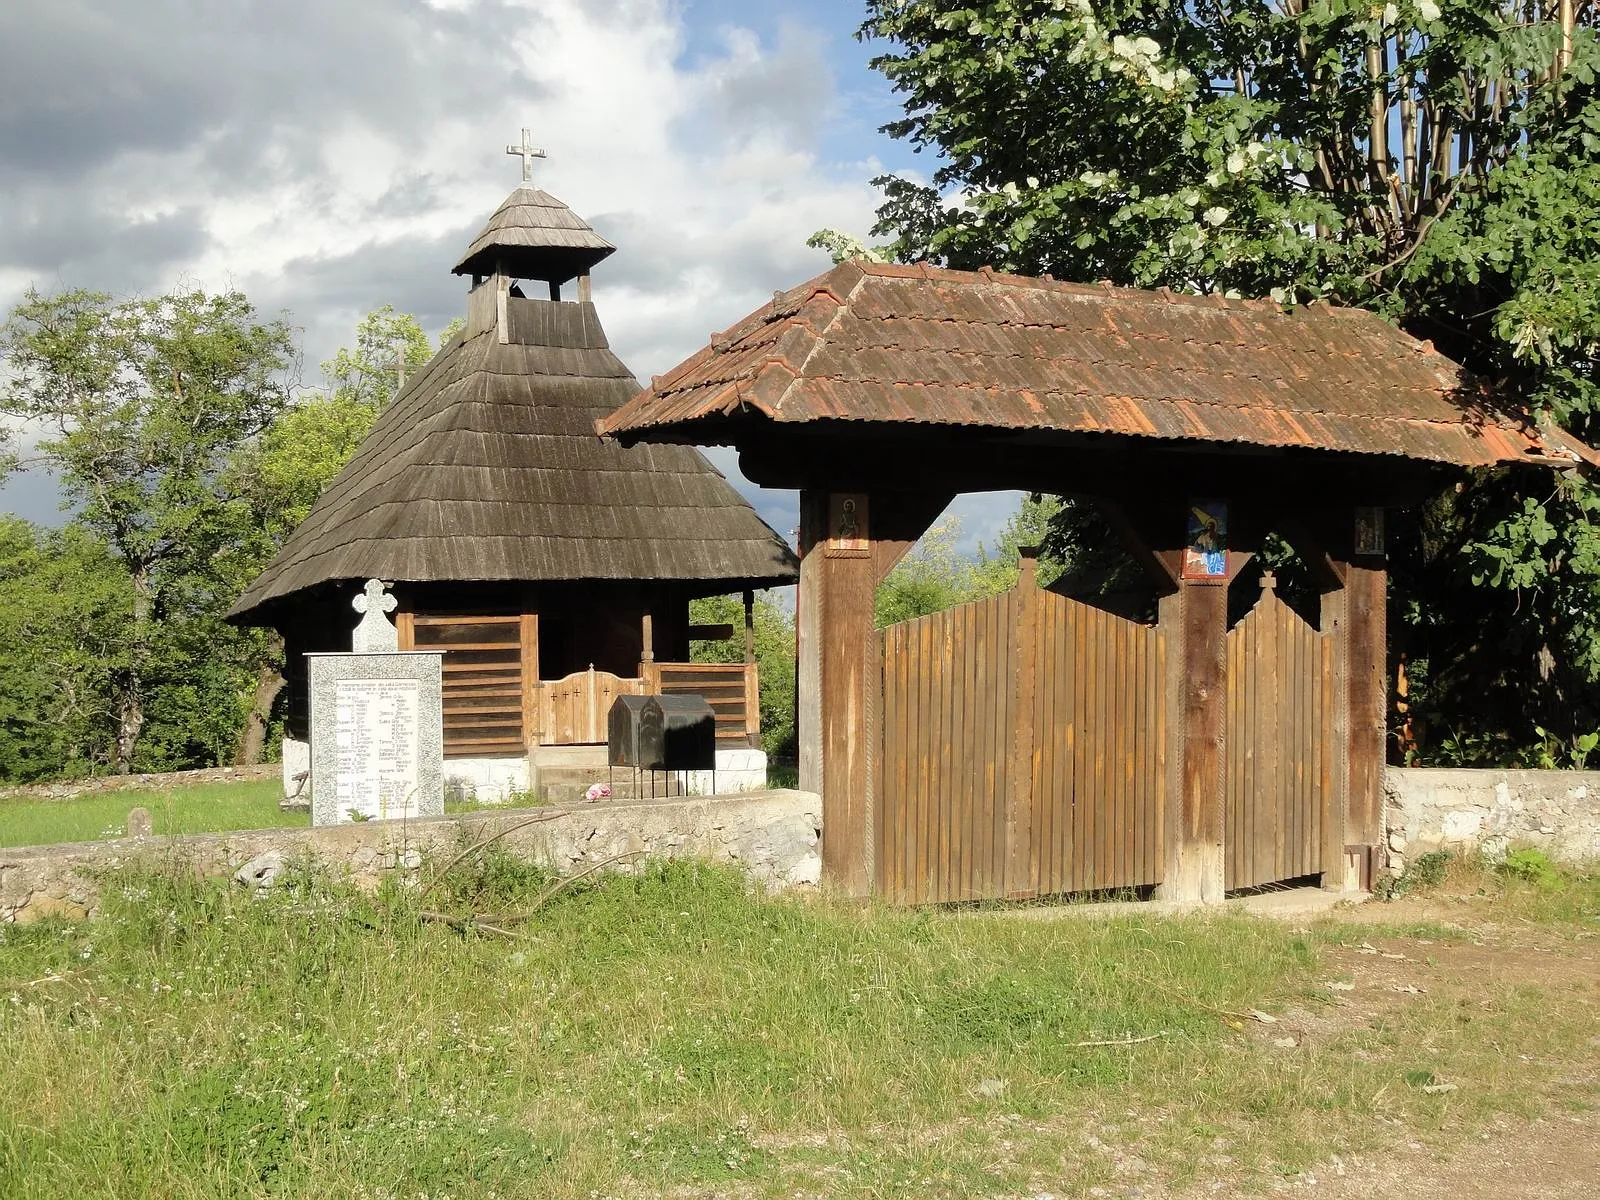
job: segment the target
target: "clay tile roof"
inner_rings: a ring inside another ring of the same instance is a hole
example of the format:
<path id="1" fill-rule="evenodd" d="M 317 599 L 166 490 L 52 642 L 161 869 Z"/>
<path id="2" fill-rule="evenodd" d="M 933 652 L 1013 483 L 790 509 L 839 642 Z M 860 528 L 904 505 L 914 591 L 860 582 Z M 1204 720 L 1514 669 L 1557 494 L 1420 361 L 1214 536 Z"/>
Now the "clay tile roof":
<path id="1" fill-rule="evenodd" d="M 1317 305 L 1284 310 L 1275 305 L 913 265 L 852 261 L 776 297 L 598 424 L 600 432 L 629 438 L 691 424 L 700 440 L 713 440 L 730 419 L 763 419 L 781 424 L 828 420 L 1064 431 L 1380 454 L 1466 466 L 1522 461 L 1600 464 L 1595 452 L 1553 426 L 1537 426 L 1491 407 L 1489 397 L 1457 364 L 1366 311 Z"/>

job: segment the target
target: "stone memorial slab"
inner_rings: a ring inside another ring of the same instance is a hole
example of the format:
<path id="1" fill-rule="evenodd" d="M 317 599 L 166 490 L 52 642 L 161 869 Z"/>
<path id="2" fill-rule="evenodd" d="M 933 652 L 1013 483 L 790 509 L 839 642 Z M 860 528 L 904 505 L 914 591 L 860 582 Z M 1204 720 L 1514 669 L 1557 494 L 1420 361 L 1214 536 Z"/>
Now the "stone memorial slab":
<path id="1" fill-rule="evenodd" d="M 312 824 L 318 826 L 349 822 L 441 815 L 443 811 L 442 698 L 442 654 L 436 651 L 307 654 L 311 707 Z"/>

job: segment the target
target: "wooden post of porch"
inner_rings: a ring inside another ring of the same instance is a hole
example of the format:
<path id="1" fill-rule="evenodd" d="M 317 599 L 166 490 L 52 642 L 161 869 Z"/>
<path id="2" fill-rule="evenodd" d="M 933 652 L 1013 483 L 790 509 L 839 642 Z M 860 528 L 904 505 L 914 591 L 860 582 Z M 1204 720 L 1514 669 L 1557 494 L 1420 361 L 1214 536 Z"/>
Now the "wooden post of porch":
<path id="1" fill-rule="evenodd" d="M 644 611 L 641 621 L 641 651 L 639 673 L 644 694 L 658 694 L 659 688 L 656 682 L 655 657 L 653 642 L 653 613 Z"/>
<path id="2" fill-rule="evenodd" d="M 744 617 L 744 663 L 749 664 L 755 662 L 754 647 L 754 591 L 750 589 L 745 589 L 742 596 Z"/>
<path id="3" fill-rule="evenodd" d="M 1039 888 L 1034 868 L 1033 839 L 1033 793 L 1035 738 L 1034 715 L 1038 671 L 1037 654 L 1039 615 L 1039 592 L 1037 570 L 1038 547 L 1019 547 L 1019 576 L 1015 591 L 1018 635 L 1014 687 L 1014 721 L 1009 790 L 1005 800 L 1005 893 L 1008 898 L 1021 899 L 1037 895 Z"/>
<path id="4" fill-rule="evenodd" d="M 1321 629 L 1331 640 L 1330 794 L 1326 811 L 1322 848 L 1323 886 L 1331 890 L 1357 890 L 1371 884 L 1371 874 L 1381 862 L 1384 819 L 1382 777 L 1386 754 L 1387 681 L 1386 580 L 1382 509 L 1344 509 L 1297 514 L 1291 526 L 1297 550 L 1318 576 L 1323 589 Z"/>
<path id="5" fill-rule="evenodd" d="M 760 701 L 759 680 L 755 657 L 754 636 L 754 590 L 746 589 L 743 593 L 744 622 L 745 626 L 744 665 L 745 711 L 745 735 L 747 744 L 753 749 L 761 748 L 760 731 Z"/>

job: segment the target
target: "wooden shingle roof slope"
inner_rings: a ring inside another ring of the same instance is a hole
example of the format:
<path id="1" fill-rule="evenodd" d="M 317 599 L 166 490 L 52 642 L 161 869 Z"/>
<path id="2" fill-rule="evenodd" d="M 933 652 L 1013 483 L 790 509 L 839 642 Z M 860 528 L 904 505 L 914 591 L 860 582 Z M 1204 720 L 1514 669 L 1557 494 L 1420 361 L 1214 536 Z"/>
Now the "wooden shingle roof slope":
<path id="1" fill-rule="evenodd" d="M 597 425 L 606 434 L 724 440 L 728 423 L 753 418 L 779 423 L 823 421 L 907 423 L 1113 435 L 1390 455 L 1468 467 L 1511 462 L 1600 463 L 1600 456 L 1562 431 L 1498 412 L 1456 363 L 1369 313 L 1320 305 L 1286 310 L 1268 302 L 1235 301 L 978 272 L 852 261 L 777 296 Z"/>
<path id="2" fill-rule="evenodd" d="M 506 341 L 501 343 L 498 324 L 453 339 L 398 395 L 272 562 L 230 610 L 234 618 L 263 619 L 267 608 L 297 592 L 332 580 L 441 581 L 514 580 L 672 580 L 756 587 L 793 582 L 798 569 L 786 544 L 698 451 L 686 446 L 624 446 L 596 437 L 594 424 L 638 390 L 638 382 L 610 350 L 592 304 L 510 298 L 506 301 Z"/>
<path id="3" fill-rule="evenodd" d="M 488 275 L 497 270 L 516 278 L 540 279 L 560 283 L 586 272 L 616 250 L 614 246 L 594 232 L 590 226 L 561 201 L 539 189 L 526 185 L 516 188 L 498 208 L 452 270 L 457 275 Z"/>

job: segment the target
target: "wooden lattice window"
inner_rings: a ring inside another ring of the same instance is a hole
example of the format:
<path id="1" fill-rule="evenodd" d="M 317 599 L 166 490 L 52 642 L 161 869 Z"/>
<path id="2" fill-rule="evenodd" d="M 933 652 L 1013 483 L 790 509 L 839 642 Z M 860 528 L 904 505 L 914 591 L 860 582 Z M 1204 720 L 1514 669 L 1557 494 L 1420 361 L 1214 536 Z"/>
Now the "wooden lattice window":
<path id="1" fill-rule="evenodd" d="M 516 616 L 427 616 L 418 614 L 410 619 L 414 649 L 443 649 L 443 737 L 445 758 L 481 757 L 524 754 L 526 747 L 524 720 L 526 617 Z"/>

